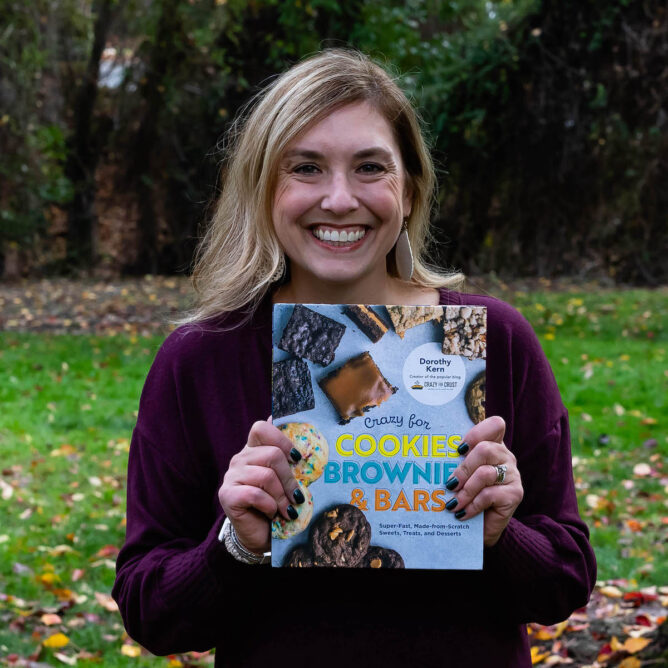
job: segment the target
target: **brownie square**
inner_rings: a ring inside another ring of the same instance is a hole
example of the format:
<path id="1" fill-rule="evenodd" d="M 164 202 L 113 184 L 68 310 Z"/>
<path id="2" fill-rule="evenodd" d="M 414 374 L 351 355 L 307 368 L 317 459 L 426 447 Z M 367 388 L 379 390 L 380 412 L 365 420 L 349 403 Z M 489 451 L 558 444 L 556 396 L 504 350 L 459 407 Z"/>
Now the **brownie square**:
<path id="1" fill-rule="evenodd" d="M 332 403 L 339 414 L 343 425 L 355 417 L 361 416 L 372 407 L 379 405 L 388 399 L 396 392 L 398 388 L 392 386 L 382 374 L 367 351 L 354 357 L 319 381 L 319 385 Z"/>
<path id="2" fill-rule="evenodd" d="M 388 330 L 387 326 L 369 306 L 365 305 L 346 305 L 344 311 L 358 326 L 361 331 L 374 343 L 378 342 Z"/>
<path id="3" fill-rule="evenodd" d="M 297 304 L 284 330 L 278 346 L 281 350 L 292 353 L 299 357 L 307 359 L 322 366 L 326 366 L 333 361 L 336 350 L 345 331 L 345 326 L 302 305 Z"/>
<path id="4" fill-rule="evenodd" d="M 273 363 L 272 368 L 272 417 L 276 419 L 303 411 L 313 409 L 315 405 L 310 372 L 306 363 L 300 359 L 290 359 Z"/>

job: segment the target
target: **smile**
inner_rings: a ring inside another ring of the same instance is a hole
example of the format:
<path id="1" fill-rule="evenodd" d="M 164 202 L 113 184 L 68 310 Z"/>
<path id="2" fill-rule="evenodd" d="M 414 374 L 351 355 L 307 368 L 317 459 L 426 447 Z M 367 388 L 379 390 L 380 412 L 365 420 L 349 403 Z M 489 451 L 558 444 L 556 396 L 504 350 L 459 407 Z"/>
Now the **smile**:
<path id="1" fill-rule="evenodd" d="M 349 244 L 357 242 L 366 235 L 366 228 L 351 228 L 341 230 L 319 226 L 312 229 L 313 235 L 321 241 L 327 242 L 331 242 L 339 244 Z"/>

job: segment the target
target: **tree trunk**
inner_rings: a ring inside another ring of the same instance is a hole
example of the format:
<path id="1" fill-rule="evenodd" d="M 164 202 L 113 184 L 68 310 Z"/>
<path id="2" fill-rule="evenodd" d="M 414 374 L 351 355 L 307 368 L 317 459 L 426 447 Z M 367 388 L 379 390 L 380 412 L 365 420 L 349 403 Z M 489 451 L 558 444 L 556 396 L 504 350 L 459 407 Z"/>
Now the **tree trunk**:
<path id="1" fill-rule="evenodd" d="M 162 0 L 161 5 L 161 13 L 157 28 L 156 38 L 152 50 L 142 96 L 145 101 L 145 110 L 134 143 L 134 157 L 131 178 L 135 185 L 139 207 L 139 234 L 137 259 L 134 265 L 127 267 L 129 273 L 138 274 L 157 273 L 159 268 L 158 227 L 155 199 L 156 194 L 153 173 L 155 152 L 159 147 L 158 134 L 161 112 L 164 106 L 164 84 L 174 67 L 179 48 L 180 18 L 178 12 L 178 0 Z"/>
<path id="2" fill-rule="evenodd" d="M 68 208 L 67 257 L 68 266 L 75 268 L 89 268 L 93 263 L 93 231 L 96 221 L 93 208 L 95 196 L 95 184 L 94 175 L 101 148 L 100 141 L 93 131 L 95 102 L 97 97 L 99 65 L 112 18 L 112 6 L 115 0 L 99 0 L 93 4 L 93 12 L 96 17 L 94 27 L 94 38 L 90 56 L 85 74 L 76 95 L 74 113 L 74 131 L 67 143 L 67 156 L 64 172 L 74 187 L 74 197 Z"/>

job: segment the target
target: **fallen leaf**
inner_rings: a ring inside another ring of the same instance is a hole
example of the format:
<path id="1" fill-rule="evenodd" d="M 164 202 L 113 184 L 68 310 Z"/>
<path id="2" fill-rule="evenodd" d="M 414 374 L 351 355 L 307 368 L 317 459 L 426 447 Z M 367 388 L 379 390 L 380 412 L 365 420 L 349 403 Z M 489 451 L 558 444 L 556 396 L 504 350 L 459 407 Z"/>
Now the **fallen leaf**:
<path id="1" fill-rule="evenodd" d="M 635 657 L 628 657 L 622 661 L 618 666 L 618 668 L 641 668 L 642 664 L 640 660 Z"/>
<path id="2" fill-rule="evenodd" d="M 612 585 L 601 587 L 600 592 L 605 596 L 612 598 L 621 598 L 623 595 L 622 591 L 617 587 Z"/>
<path id="3" fill-rule="evenodd" d="M 549 652 L 540 653 L 540 649 L 536 646 L 531 646 L 531 661 L 533 666 L 539 663 L 549 656 Z"/>
<path id="4" fill-rule="evenodd" d="M 651 643 L 651 639 L 647 638 L 639 637 L 631 637 L 627 638 L 622 647 L 623 649 L 631 654 L 634 654 L 640 651 L 646 647 Z"/>
<path id="5" fill-rule="evenodd" d="M 43 641 L 42 644 L 46 647 L 55 649 L 65 647 L 69 642 L 69 638 L 62 633 L 57 633 L 52 635 Z"/>
<path id="6" fill-rule="evenodd" d="M 62 653 L 56 652 L 53 656 L 63 663 L 67 664 L 72 666 L 77 664 L 77 657 L 73 656 L 68 656 Z"/>
<path id="7" fill-rule="evenodd" d="M 56 583 L 60 581 L 60 577 L 54 573 L 49 572 L 38 575 L 35 579 L 43 585 L 49 587 Z"/>
<path id="8" fill-rule="evenodd" d="M 115 612 L 118 611 L 118 607 L 116 603 L 110 595 L 103 593 L 99 592 L 95 592 L 95 597 L 97 601 L 102 607 L 111 612 Z"/>
<path id="9" fill-rule="evenodd" d="M 136 645 L 124 644 L 121 648 L 121 653 L 126 656 L 135 658 L 141 656 L 141 648 Z"/>
<path id="10" fill-rule="evenodd" d="M 42 623 L 48 626 L 62 623 L 62 619 L 59 615 L 52 613 L 47 613 L 42 615 L 40 619 Z"/>
<path id="11" fill-rule="evenodd" d="M 3 500 L 8 500 L 12 497 L 14 492 L 14 488 L 9 484 L 4 481 L 5 480 L 0 479 L 0 491 L 1 489 L 0 495 Z"/>
<path id="12" fill-rule="evenodd" d="M 100 557 L 100 558 L 112 556 L 117 556 L 119 552 L 119 548 L 115 545 L 108 544 L 103 547 L 96 553 L 95 557 Z"/>
<path id="13" fill-rule="evenodd" d="M 639 476 L 646 476 L 650 475 L 651 471 L 651 467 L 646 463 L 639 463 L 634 466 L 633 471 L 634 475 Z"/>
<path id="14" fill-rule="evenodd" d="M 542 627 L 535 634 L 535 638 L 538 640 L 546 640 L 555 639 L 562 635 L 562 634 L 568 625 L 568 619 L 555 625 Z"/>

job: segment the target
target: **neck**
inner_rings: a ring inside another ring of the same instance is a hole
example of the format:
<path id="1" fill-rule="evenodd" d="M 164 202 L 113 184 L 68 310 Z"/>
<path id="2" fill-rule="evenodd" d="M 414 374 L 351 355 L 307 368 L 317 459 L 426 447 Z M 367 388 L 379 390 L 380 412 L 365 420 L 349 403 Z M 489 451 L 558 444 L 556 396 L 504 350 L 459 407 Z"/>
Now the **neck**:
<path id="1" fill-rule="evenodd" d="M 291 281 L 281 286 L 274 294 L 274 302 L 293 303 L 356 304 L 439 304 L 439 299 L 437 290 L 421 288 L 392 277 L 386 272 L 372 280 L 363 280 L 350 284 L 327 282 L 322 282 L 311 276 L 302 280 L 299 270 L 293 267 Z"/>

